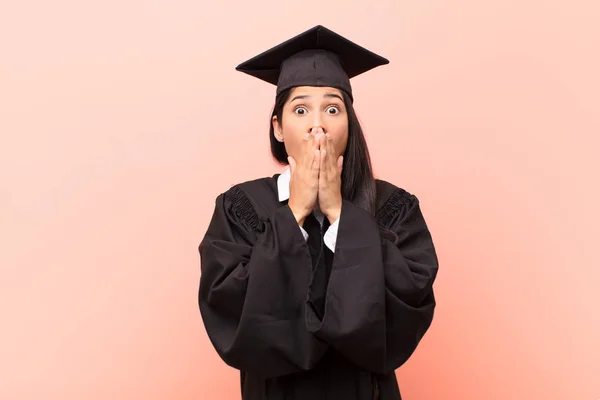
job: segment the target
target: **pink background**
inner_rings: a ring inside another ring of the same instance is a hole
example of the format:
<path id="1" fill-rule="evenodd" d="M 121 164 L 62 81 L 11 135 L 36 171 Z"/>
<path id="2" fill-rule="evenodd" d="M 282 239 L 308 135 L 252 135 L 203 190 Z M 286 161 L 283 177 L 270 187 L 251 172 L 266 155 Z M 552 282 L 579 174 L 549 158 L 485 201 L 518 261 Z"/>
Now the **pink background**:
<path id="1" fill-rule="evenodd" d="M 597 253 L 599 240 L 600 8 L 598 1 L 507 0 L 417 1 L 236 1 L 24 1 L 0 4 L 0 355 L 0 399 L 25 399 L 238 399 L 238 373 L 222 364 L 206 338 L 195 300 L 200 271 L 197 247 L 211 215 L 215 196 L 235 183 L 278 172 L 268 155 L 267 130 L 275 89 L 233 70 L 236 64 L 316 24 L 322 24 L 389 58 L 393 63 L 354 80 L 356 106 L 369 142 L 377 174 L 418 195 L 438 249 L 442 268 L 436 286 L 439 305 L 434 324 L 409 362 L 397 372 L 406 400 L 493 400 L 497 399 L 594 400 L 600 398 L 600 269 Z"/>

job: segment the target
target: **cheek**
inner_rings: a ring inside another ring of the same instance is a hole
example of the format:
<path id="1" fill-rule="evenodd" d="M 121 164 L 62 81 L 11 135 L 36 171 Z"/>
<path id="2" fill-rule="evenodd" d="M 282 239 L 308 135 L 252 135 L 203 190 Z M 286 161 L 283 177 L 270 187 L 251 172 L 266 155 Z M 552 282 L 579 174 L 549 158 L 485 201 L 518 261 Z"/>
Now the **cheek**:
<path id="1" fill-rule="evenodd" d="M 289 124 L 283 126 L 284 138 L 284 143 L 287 154 L 297 159 L 299 150 L 302 144 L 303 133 L 298 130 L 295 126 Z"/>
<path id="2" fill-rule="evenodd" d="M 341 131 L 333 133 L 332 135 L 334 148 L 337 155 L 342 155 L 345 151 L 347 144 L 348 137 L 348 133 L 347 130 L 341 130 Z"/>
<path id="3" fill-rule="evenodd" d="M 286 116 L 282 125 L 282 131 L 286 140 L 297 141 L 298 137 L 302 137 L 304 132 L 305 127 L 300 126 L 294 117 L 290 117 Z"/>

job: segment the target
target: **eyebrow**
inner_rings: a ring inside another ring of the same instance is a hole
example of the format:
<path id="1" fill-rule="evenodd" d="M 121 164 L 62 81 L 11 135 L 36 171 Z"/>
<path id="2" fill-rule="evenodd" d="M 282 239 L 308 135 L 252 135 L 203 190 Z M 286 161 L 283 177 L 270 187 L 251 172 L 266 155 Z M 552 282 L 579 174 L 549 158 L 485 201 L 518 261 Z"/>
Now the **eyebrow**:
<path id="1" fill-rule="evenodd" d="M 337 94 L 333 93 L 328 93 L 323 96 L 323 97 L 328 98 L 337 98 L 343 101 L 343 98 Z M 295 96 L 290 102 L 292 102 L 296 100 L 309 98 L 312 96 L 308 95 L 297 95 L 299 96 Z"/>

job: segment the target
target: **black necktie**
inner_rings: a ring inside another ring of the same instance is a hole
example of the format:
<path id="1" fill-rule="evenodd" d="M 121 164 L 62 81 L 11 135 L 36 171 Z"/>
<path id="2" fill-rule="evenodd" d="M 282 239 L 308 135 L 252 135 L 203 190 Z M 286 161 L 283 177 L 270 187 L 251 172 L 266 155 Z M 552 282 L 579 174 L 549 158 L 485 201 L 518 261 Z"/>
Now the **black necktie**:
<path id="1" fill-rule="evenodd" d="M 321 226 L 315 216 L 311 213 L 305 220 L 303 227 L 308 235 L 307 244 L 309 248 L 312 260 L 313 272 L 309 299 L 309 303 L 319 318 L 323 318 L 324 312 L 325 300 L 331 266 L 332 254 L 324 244 L 323 237 L 330 224 L 326 217 L 323 222 L 323 226 Z"/>
<path id="2" fill-rule="evenodd" d="M 313 270 L 317 267 L 322 249 L 322 242 L 321 227 L 318 221 L 315 216 L 311 213 L 305 220 L 303 226 L 308 235 L 307 242 L 310 252 L 313 263 Z"/>

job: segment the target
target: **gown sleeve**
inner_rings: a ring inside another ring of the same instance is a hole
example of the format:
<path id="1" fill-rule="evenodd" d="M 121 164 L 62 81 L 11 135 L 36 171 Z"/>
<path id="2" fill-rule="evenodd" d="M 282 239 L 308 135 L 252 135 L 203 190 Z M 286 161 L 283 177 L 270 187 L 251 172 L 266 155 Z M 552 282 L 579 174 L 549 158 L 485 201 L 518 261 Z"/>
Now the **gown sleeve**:
<path id="1" fill-rule="evenodd" d="M 386 238 L 381 234 L 377 218 L 364 210 L 345 200 L 343 202 L 333 263 L 327 287 L 324 310 L 322 317 L 311 308 L 307 308 L 307 324 L 310 331 L 327 342 L 352 362 L 372 372 L 385 374 L 397 369 L 410 357 L 432 322 L 435 305 L 433 285 L 438 269 L 438 262 L 431 236 L 421 212 L 417 198 L 398 188 L 386 204 L 379 219 L 397 236 L 396 240 Z"/>
<path id="2" fill-rule="evenodd" d="M 199 246 L 201 270 L 198 298 L 200 312 L 210 341 L 223 361 L 231 367 L 266 378 L 276 377 L 312 368 L 324 354 L 328 345 L 307 330 L 305 306 L 312 265 L 309 250 L 291 210 L 286 204 L 278 208 L 266 219 L 259 218 L 247 196 L 239 187 L 234 187 L 217 198 L 214 213 L 206 233 Z"/>

